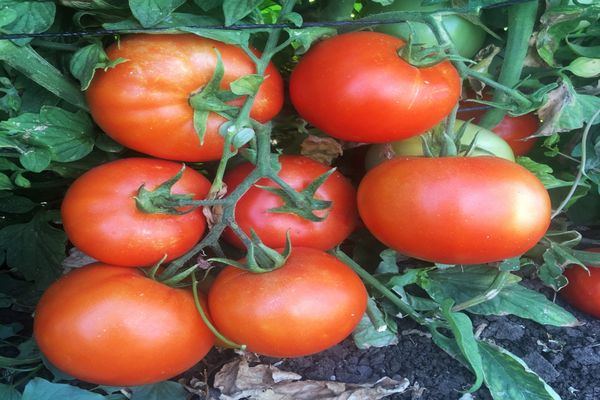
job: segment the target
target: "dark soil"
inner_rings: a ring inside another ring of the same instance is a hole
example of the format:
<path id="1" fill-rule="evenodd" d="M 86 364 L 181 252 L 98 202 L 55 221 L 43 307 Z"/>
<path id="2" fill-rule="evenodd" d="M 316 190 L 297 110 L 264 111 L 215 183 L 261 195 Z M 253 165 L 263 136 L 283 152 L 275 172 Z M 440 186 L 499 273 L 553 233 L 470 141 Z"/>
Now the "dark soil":
<path id="1" fill-rule="evenodd" d="M 463 395 L 463 391 L 473 383 L 473 375 L 466 369 L 433 344 L 430 338 L 410 319 L 399 320 L 400 344 L 383 348 L 373 348 L 366 350 L 358 350 L 350 339 L 333 348 L 313 356 L 284 360 L 262 357 L 259 362 L 275 364 L 282 370 L 295 372 L 307 379 L 360 383 L 374 382 L 382 377 L 407 378 L 411 384 L 411 389 L 402 394 L 388 397 L 388 399 L 407 400 L 457 400 Z M 581 325 L 573 328 L 560 328 L 541 325 L 514 317 L 487 317 L 473 316 L 474 327 L 483 329 L 480 337 L 498 344 L 523 359 L 531 369 L 540 375 L 563 399 L 600 400 L 600 321 L 581 313 L 567 305 L 558 298 L 557 302 L 571 312 L 581 321 Z M 220 366 L 236 356 L 232 351 L 214 351 L 199 366 L 208 373 L 210 379 Z M 471 397 L 478 400 L 492 399 L 489 392 L 484 387 Z"/>

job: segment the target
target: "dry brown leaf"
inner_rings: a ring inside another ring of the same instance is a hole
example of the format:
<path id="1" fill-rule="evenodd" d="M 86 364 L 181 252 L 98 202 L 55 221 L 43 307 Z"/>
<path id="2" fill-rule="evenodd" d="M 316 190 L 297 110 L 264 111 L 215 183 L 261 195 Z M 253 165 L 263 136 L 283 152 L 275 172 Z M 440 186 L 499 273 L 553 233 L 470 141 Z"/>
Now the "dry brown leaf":
<path id="1" fill-rule="evenodd" d="M 254 366 L 250 366 L 246 358 L 242 357 L 225 365 L 215 376 L 214 386 L 221 391 L 220 400 L 236 400 L 246 398 L 250 398 L 254 400 L 375 400 L 384 398 L 393 394 L 405 392 L 409 385 L 408 379 L 398 381 L 385 377 L 372 384 L 349 384 L 340 382 L 305 380 L 301 380 L 302 376 L 292 372 L 283 371 L 274 366 L 261 364 Z"/>
<path id="2" fill-rule="evenodd" d="M 212 206 L 202 207 L 202 214 L 206 217 L 208 228 L 210 229 L 221 221 L 223 213 L 223 206 L 217 205 L 219 206 Z M 217 199 L 221 199 L 226 195 L 227 191 L 227 185 L 224 183 L 222 183 L 222 187 L 218 192 L 214 193 L 209 193 L 207 200 Z"/>
<path id="3" fill-rule="evenodd" d="M 570 93 L 568 86 L 563 82 L 559 87 L 549 92 L 546 103 L 536 112 L 542 122 L 542 125 L 536 134 L 536 136 L 549 136 L 559 131 L 555 129 L 556 122 L 560 117 L 565 106 L 574 101 L 573 97 Z"/>
<path id="4" fill-rule="evenodd" d="M 335 139 L 328 137 L 322 137 L 310 135 L 301 143 L 301 154 L 312 159 L 330 166 L 334 159 L 342 155 L 343 151 L 342 145 Z"/>

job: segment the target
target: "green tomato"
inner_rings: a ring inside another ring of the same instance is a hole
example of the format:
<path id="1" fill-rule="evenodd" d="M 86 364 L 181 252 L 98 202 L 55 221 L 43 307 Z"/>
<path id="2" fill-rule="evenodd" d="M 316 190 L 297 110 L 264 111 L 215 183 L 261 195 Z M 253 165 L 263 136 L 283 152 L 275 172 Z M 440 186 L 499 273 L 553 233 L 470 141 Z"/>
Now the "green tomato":
<path id="1" fill-rule="evenodd" d="M 486 36 L 486 32 L 480 27 L 457 15 L 448 15 L 443 18 L 443 24 L 454 44 L 459 54 L 466 58 L 472 58 L 479 50 L 483 46 Z M 408 23 L 404 23 L 379 25 L 374 30 L 393 35 L 401 38 L 407 40 L 412 31 L 413 43 L 421 43 L 429 45 L 438 45 L 435 35 L 425 23 L 412 22 Z M 450 2 L 443 2 L 438 4 L 427 6 L 421 6 L 422 0 L 397 0 L 387 6 L 382 6 L 373 2 L 366 4 L 364 8 L 364 15 L 395 11 L 430 11 L 442 8 L 450 7 Z"/>
<path id="2" fill-rule="evenodd" d="M 469 122 L 465 131 L 461 139 L 461 144 L 465 149 L 458 155 L 463 155 L 475 139 L 475 147 L 469 156 L 494 156 L 506 159 L 512 161 L 516 161 L 513 152 L 509 144 L 495 133 Z M 400 156 L 424 156 L 421 137 L 416 136 L 407 139 L 386 144 L 379 144 L 371 145 L 365 156 L 365 168 L 369 170 L 388 159 Z M 460 120 L 456 120 L 455 128 L 456 133 L 465 122 Z"/>

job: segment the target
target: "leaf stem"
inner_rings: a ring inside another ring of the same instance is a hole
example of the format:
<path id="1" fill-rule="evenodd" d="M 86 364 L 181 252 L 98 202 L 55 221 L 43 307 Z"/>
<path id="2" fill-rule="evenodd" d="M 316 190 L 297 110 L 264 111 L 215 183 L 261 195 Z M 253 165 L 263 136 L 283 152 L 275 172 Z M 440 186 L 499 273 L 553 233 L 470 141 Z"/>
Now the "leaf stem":
<path id="1" fill-rule="evenodd" d="M 493 281 L 490 286 L 485 292 L 466 301 L 462 303 L 455 305 L 452 309 L 453 312 L 461 311 L 482 303 L 492 299 L 498 295 L 501 291 L 505 285 L 507 281 L 510 276 L 510 272 L 506 271 L 498 271 Z"/>

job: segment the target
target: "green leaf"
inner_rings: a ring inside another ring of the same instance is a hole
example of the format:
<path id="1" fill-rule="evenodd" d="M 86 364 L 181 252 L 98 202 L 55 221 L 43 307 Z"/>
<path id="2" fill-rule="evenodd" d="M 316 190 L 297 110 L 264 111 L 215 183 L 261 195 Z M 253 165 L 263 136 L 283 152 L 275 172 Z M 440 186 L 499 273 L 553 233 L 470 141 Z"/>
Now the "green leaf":
<path id="1" fill-rule="evenodd" d="M 0 15 L 0 27 L 3 27 L 11 23 L 17 19 L 18 15 L 17 11 L 13 9 L 7 8 L 3 8 L 1 9 L 2 13 Z"/>
<path id="2" fill-rule="evenodd" d="M 187 0 L 129 0 L 129 5 L 132 12 L 136 19 L 140 22 L 143 27 L 152 27 L 164 20 L 176 9 L 183 4 Z"/>
<path id="3" fill-rule="evenodd" d="M 479 348 L 483 363 L 482 364 L 484 372 L 486 385 L 495 400 L 560 400 L 560 396 L 536 374 L 528 368 L 526 364 L 515 355 L 500 347 L 489 343 L 480 341 Z"/>
<path id="4" fill-rule="evenodd" d="M 232 92 L 237 95 L 242 96 L 249 96 L 253 95 L 257 93 L 261 85 L 264 80 L 263 76 L 255 74 L 251 74 L 241 77 L 230 83 L 230 87 Z"/>
<path id="5" fill-rule="evenodd" d="M 385 249 L 379 254 L 381 261 L 378 265 L 375 272 L 378 274 L 383 274 L 387 273 L 398 274 L 399 270 L 397 261 L 397 257 L 398 253 L 394 250 L 390 249 Z"/>
<path id="6" fill-rule="evenodd" d="M 542 294 L 517 284 L 521 280 L 518 276 L 511 274 L 502 290 L 496 296 L 491 299 L 467 309 L 470 313 L 485 315 L 514 315 L 543 324 L 557 326 L 573 326 L 577 324 L 576 318 L 568 312 L 550 301 Z M 424 288 L 431 297 L 439 303 L 448 298 L 453 299 L 457 304 L 462 303 L 484 293 L 491 285 L 497 273 L 496 269 L 484 266 L 473 265 L 463 269 L 458 267 L 450 269 L 433 271 L 428 274 L 429 278 L 427 282 L 421 282 L 420 286 Z"/>
<path id="7" fill-rule="evenodd" d="M 27 280 L 35 281 L 37 288 L 44 288 L 60 276 L 62 270 L 61 263 L 65 256 L 65 248 L 67 240 L 65 232 L 48 224 L 55 215 L 42 211 L 37 213 L 29 223 L 9 225 L 0 230 L 0 253 L 4 255 L 9 268 L 13 268 L 21 272 Z"/>
<path id="8" fill-rule="evenodd" d="M 257 7 L 262 3 L 262 0 L 223 0 L 223 11 L 225 18 L 225 25 L 228 26 L 232 25 L 239 21 L 248 15 Z"/>
<path id="9" fill-rule="evenodd" d="M 128 61 L 122 57 L 111 61 L 108 57 L 100 41 L 97 41 L 78 50 L 73 56 L 70 62 L 70 72 L 81 82 L 81 90 L 86 90 L 89 86 L 94 76 L 96 69 L 102 69 L 106 70 L 114 67 L 119 64 Z"/>
<path id="10" fill-rule="evenodd" d="M 515 257 L 508 259 L 504 260 L 499 264 L 498 268 L 502 271 L 515 271 L 519 270 L 521 265 L 520 262 L 520 257 Z"/>
<path id="11" fill-rule="evenodd" d="M 135 387 L 131 388 L 132 394 L 131 400 L 163 400 L 167 399 L 172 400 L 186 400 L 188 397 L 188 393 L 182 385 L 173 381 L 163 381 L 155 384 Z"/>
<path id="12" fill-rule="evenodd" d="M 223 2 L 223 0 L 194 0 L 194 3 L 200 7 L 204 12 L 209 11 L 220 6 L 222 6 Z"/>
<path id="13" fill-rule="evenodd" d="M 52 155 L 50 150 L 43 148 L 39 148 L 35 150 L 33 149 L 27 150 L 20 154 L 19 160 L 24 168 L 32 172 L 38 173 L 46 169 L 50 164 L 52 159 Z"/>
<path id="14" fill-rule="evenodd" d="M 12 182 L 8 176 L 2 173 L 0 173 L 0 191 L 13 189 L 13 185 Z M 0 206 L 0 212 L 1 210 L 1 204 Z"/>
<path id="15" fill-rule="evenodd" d="M 600 58 L 578 57 L 570 63 L 567 69 L 577 76 L 585 78 L 591 78 L 595 77 L 600 76 Z"/>
<path id="16" fill-rule="evenodd" d="M 66 384 L 61 384 L 53 383 L 41 378 L 37 377 L 30 381 L 29 381 L 24 390 L 22 400 L 62 400 L 66 399 L 73 400 L 105 400 L 104 396 L 73 386 Z"/>
<path id="17" fill-rule="evenodd" d="M 4 93 L 0 98 L 0 111 L 4 112 L 10 116 L 14 116 L 15 113 L 21 109 L 22 101 L 18 91 L 13 84 L 9 79 L 4 77 L 0 77 L 0 94 Z"/>
<path id="18" fill-rule="evenodd" d="M 17 13 L 17 18 L 10 23 L 3 26 L 2 30 L 11 33 L 37 33 L 47 31 L 54 22 L 56 7 L 53 1 L 38 1 L 16 0 L 0 0 L 0 9 L 4 13 L 6 9 Z M 23 45 L 31 41 L 31 38 L 13 40 L 17 45 Z"/>
<path id="19" fill-rule="evenodd" d="M 22 399 L 22 395 L 13 387 L 9 385 L 4 384 L 0 384 L 0 399 L 5 400 L 20 400 Z"/>
<path id="20" fill-rule="evenodd" d="M 585 268 L 585 264 L 575 256 L 574 251 L 568 247 L 558 243 L 552 242 L 549 248 L 543 253 L 542 257 L 544 261 L 540 267 L 538 273 L 539 277 L 546 285 L 551 287 L 555 290 L 559 290 L 568 284 L 568 280 L 563 275 L 565 268 L 570 265 L 578 265 Z"/>
<path id="21" fill-rule="evenodd" d="M 34 209 L 38 204 L 26 197 L 10 194 L 4 195 L 0 192 L 0 212 L 7 213 L 25 213 L 30 211 Z M 1 178 L 0 180 L 0 189 L 1 187 Z"/>
<path id="22" fill-rule="evenodd" d="M 581 262 L 587 266 L 600 267 L 600 253 L 596 252 L 587 251 L 579 250 L 573 250 L 573 256 Z"/>
<path id="23" fill-rule="evenodd" d="M 306 53 L 315 41 L 334 36 L 338 33 L 334 28 L 320 27 L 309 27 L 311 28 L 295 29 L 286 28 L 285 30 L 293 41 L 293 45 L 295 49 L 295 54 L 300 55 Z"/>
<path id="24" fill-rule="evenodd" d="M 87 106 L 84 98 L 78 87 L 68 80 L 64 75 L 45 59 L 29 46 L 20 47 L 7 40 L 0 40 L 0 61 L 4 61 L 13 68 L 14 68 L 50 92 L 81 109 L 86 110 Z"/>
<path id="25" fill-rule="evenodd" d="M 468 391 L 472 393 L 480 388 L 484 380 L 482 361 L 477 342 L 474 336 L 472 323 L 470 319 L 466 314 L 459 312 L 453 312 L 452 308 L 454 301 L 450 300 L 443 303 L 441 309 L 442 314 L 449 324 L 449 327 L 452 332 L 456 342 L 465 360 L 467 361 L 470 368 L 474 373 L 476 377 L 476 381 Z"/>
<path id="26" fill-rule="evenodd" d="M 23 325 L 19 323 L 10 323 L 12 324 L 4 325 L 0 325 L 0 340 L 3 340 L 14 336 L 24 329 Z M 0 400 L 4 398 L 0 396 Z"/>
<path id="27" fill-rule="evenodd" d="M 356 345 L 359 349 L 365 349 L 373 347 L 383 347 L 398 343 L 397 330 L 397 325 L 393 319 L 386 318 L 386 316 L 377 306 L 373 299 L 369 297 L 368 302 L 367 311 L 363 316 L 361 320 L 353 332 L 353 338 Z"/>

